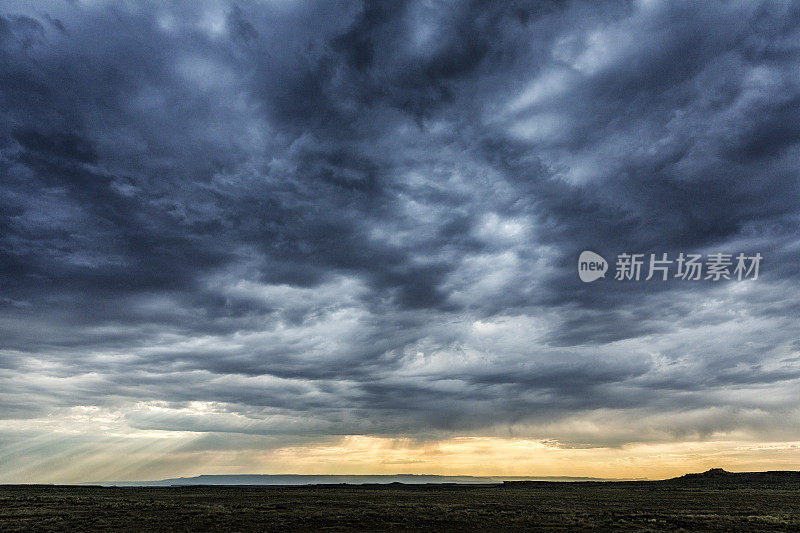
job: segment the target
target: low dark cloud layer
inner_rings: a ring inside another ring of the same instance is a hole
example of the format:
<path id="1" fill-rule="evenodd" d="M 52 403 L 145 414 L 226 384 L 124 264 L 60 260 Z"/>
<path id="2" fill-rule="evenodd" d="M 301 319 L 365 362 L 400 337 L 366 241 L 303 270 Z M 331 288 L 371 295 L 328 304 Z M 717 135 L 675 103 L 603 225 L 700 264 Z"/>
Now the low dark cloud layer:
<path id="1" fill-rule="evenodd" d="M 520 435 L 579 447 L 736 434 L 783 440 L 799 429 L 798 268 L 800 261 L 800 6 L 787 2 L 458 2 L 237 2 L 166 3 L 58 2 L 4 4 L 0 27 L 0 417 L 16 423 L 97 407 L 119 413 L 135 429 L 279 435 L 286 441 L 349 434 L 436 438 L 443 435 Z M 575 273 L 577 257 L 586 248 L 612 258 L 621 253 L 760 253 L 765 257 L 758 281 L 581 282 Z M 578 421 L 594 421 L 603 431 L 589 431 Z"/>

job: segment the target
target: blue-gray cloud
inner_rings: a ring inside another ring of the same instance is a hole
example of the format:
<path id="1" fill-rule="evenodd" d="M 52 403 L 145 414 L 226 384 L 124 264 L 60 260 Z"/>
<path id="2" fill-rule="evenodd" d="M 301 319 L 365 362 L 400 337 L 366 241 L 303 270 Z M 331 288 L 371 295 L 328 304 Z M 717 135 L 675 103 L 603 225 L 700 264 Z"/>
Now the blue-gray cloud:
<path id="1" fill-rule="evenodd" d="M 422 435 L 515 431 L 577 445 L 741 431 L 783 433 L 779 420 L 800 408 L 790 393 L 800 380 L 797 352 L 800 118 L 800 7 L 791 3 L 401 2 L 243 2 L 6 4 L 0 20 L 0 417 L 29 419 L 81 405 L 127 410 L 132 427 L 308 436 L 341 434 Z M 602 253 L 759 252 L 765 257 L 760 279 L 752 282 L 581 283 L 575 273 L 576 256 L 586 248 Z M 545 424 L 616 411 L 619 422 L 604 438 Z M 192 402 L 213 402 L 220 416 L 200 420 L 180 409 Z M 172 415 L 133 409 L 140 402 L 160 402 Z M 660 415 L 672 425 L 651 430 Z"/>

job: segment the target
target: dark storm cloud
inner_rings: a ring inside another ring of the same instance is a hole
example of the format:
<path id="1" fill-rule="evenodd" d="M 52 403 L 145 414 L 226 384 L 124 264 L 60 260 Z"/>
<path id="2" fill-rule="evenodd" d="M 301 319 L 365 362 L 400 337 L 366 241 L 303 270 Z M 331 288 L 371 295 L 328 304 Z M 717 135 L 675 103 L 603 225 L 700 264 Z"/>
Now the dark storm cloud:
<path id="1" fill-rule="evenodd" d="M 311 434 L 471 431 L 578 416 L 601 409 L 644 409 L 649 416 L 691 409 L 764 407 L 755 395 L 733 407 L 721 392 L 727 387 L 794 386 L 800 377 L 796 359 L 797 274 L 800 189 L 797 184 L 800 7 L 785 3 L 300 2 L 98 5 L 80 4 L 9 4 L 0 18 L 0 319 L 4 417 L 35 417 L 50 407 L 205 401 L 225 404 L 217 429 L 188 415 L 130 413 L 136 427 Z M 700 282 L 581 283 L 574 272 L 578 254 L 586 248 L 602 253 L 760 252 L 765 258 L 761 280 L 741 286 Z M 224 416 L 238 413 L 255 420 L 244 429 Z M 600 442 L 587 435 L 541 435 L 537 437 Z M 637 433 L 621 430 L 615 444 Z M 734 412 L 723 426 L 738 428 Z M 271 424 L 272 409 L 286 419 Z"/>

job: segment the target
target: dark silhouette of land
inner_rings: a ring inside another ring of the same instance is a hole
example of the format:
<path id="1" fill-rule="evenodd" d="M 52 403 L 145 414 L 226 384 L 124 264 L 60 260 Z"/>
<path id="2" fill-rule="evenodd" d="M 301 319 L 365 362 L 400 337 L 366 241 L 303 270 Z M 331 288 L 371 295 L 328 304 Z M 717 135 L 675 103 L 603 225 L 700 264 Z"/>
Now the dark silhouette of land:
<path id="1" fill-rule="evenodd" d="M 613 484 L 619 488 L 628 487 L 659 487 L 720 489 L 749 488 L 792 489 L 796 490 L 800 489 L 800 471 L 731 472 L 725 470 L 721 468 L 713 468 L 705 472 L 685 474 L 679 477 L 663 480 L 641 481 L 602 481 L 603 485 Z M 543 481 L 533 480 L 504 481 L 504 486 L 539 486 Z M 582 483 L 585 485 L 593 482 L 589 481 Z"/>
<path id="2" fill-rule="evenodd" d="M 406 531 L 587 530 L 591 529 L 640 531 L 800 531 L 800 472 L 788 471 L 733 473 L 716 468 L 706 472 L 657 481 L 595 481 L 561 482 L 534 480 L 509 480 L 498 483 L 419 483 L 325 484 L 285 486 L 227 485 L 138 486 L 134 487 L 33 485 L 0 485 L 0 531 L 122 530 L 239 531 L 289 531 L 330 530 Z"/>

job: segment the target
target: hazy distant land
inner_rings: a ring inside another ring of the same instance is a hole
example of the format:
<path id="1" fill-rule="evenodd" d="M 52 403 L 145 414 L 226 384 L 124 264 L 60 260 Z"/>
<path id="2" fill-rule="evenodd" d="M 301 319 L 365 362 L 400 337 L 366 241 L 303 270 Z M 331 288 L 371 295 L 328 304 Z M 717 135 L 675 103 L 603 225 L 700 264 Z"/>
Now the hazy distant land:
<path id="1" fill-rule="evenodd" d="M 551 476 L 452 476 L 423 474 L 367 475 L 309 475 L 287 474 L 280 475 L 264 474 L 240 475 L 204 475 L 149 481 L 111 481 L 87 483 L 87 485 L 116 486 L 148 486 L 152 487 L 187 486 L 280 486 L 397 484 L 411 485 L 434 484 L 457 484 L 474 485 L 547 483 L 558 482 L 586 483 L 591 482 L 614 483 L 679 484 L 685 485 L 704 484 L 800 483 L 800 471 L 730 472 L 720 468 L 714 468 L 705 472 L 688 474 L 675 478 L 662 480 L 620 479 L 589 477 Z"/>
<path id="2" fill-rule="evenodd" d="M 292 474 L 276 475 L 259 474 L 255 475 L 205 475 L 175 478 L 152 481 L 114 481 L 94 482 L 89 484 L 108 486 L 182 486 L 205 485 L 272 485 L 285 486 L 308 485 L 349 484 L 353 485 L 398 483 L 407 484 L 442 484 L 446 483 L 465 484 L 494 484 L 506 481 L 540 481 L 563 482 L 592 481 L 610 481 L 603 478 L 555 476 L 534 477 L 520 476 L 450 476 L 419 474 L 375 475 L 300 475 Z"/>

